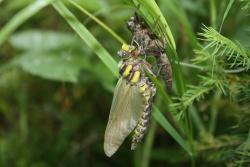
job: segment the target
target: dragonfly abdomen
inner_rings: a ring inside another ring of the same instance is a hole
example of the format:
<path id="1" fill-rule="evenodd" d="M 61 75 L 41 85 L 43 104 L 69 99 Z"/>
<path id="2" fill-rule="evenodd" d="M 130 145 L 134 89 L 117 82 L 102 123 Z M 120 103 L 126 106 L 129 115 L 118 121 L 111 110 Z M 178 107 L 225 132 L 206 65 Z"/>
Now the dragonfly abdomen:
<path id="1" fill-rule="evenodd" d="M 150 122 L 152 106 L 153 98 L 155 94 L 156 90 L 156 89 L 152 83 L 146 77 L 144 78 L 145 82 L 141 83 L 140 88 L 140 92 L 143 97 L 144 101 L 144 109 L 136 127 L 134 131 L 134 134 L 132 138 L 131 150 L 134 150 L 141 141 L 145 135 L 148 129 Z"/>
<path id="2" fill-rule="evenodd" d="M 134 131 L 134 136 L 133 134 L 131 148 L 132 150 L 136 148 L 145 135 L 148 129 L 150 122 L 152 106 L 153 98 L 156 92 L 156 89 L 149 79 L 139 71 L 143 70 L 140 67 L 139 62 L 134 62 L 126 61 L 125 63 L 124 61 L 120 67 L 120 73 L 122 77 L 126 78 L 129 84 L 133 85 L 138 87 L 140 93 L 143 98 L 143 104 L 144 108 L 136 127 Z"/>

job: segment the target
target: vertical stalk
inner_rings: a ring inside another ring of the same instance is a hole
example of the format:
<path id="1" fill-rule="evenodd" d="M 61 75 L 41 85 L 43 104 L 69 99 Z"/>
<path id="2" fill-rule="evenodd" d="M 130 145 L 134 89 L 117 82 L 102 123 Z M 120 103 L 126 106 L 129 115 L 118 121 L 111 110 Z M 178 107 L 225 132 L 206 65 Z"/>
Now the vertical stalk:
<path id="1" fill-rule="evenodd" d="M 141 163 L 139 162 L 141 162 L 142 152 L 140 145 L 138 145 L 136 149 L 134 151 L 133 155 L 134 165 L 132 166 L 137 167 L 141 167 Z"/>
<path id="2" fill-rule="evenodd" d="M 213 99 L 211 110 L 211 118 L 209 126 L 209 132 L 212 136 L 216 127 L 216 124 L 218 112 L 218 108 L 217 103 L 220 98 L 221 94 L 219 93 L 215 95 Z"/>
<path id="3" fill-rule="evenodd" d="M 152 148 L 154 141 L 155 133 L 157 128 L 157 124 L 155 120 L 156 119 L 152 119 L 152 120 L 149 131 L 147 135 L 147 137 L 145 141 L 145 144 L 144 145 L 142 154 L 141 167 L 149 167 L 150 161 L 150 157 Z"/>
<path id="4" fill-rule="evenodd" d="M 191 114 L 188 109 L 185 113 L 185 125 L 188 138 L 189 145 L 191 150 L 191 166 L 194 167 L 195 167 L 195 159 L 194 155 L 193 142 L 193 127 L 191 119 Z"/>
<path id="5" fill-rule="evenodd" d="M 28 130 L 28 122 L 27 105 L 27 99 L 26 88 L 24 87 L 19 93 L 17 96 L 19 112 L 19 118 L 20 142 L 20 146 L 22 155 L 20 155 L 20 158 L 18 162 L 17 160 L 17 165 L 21 167 L 25 167 L 28 166 L 28 153 L 27 155 L 28 150 L 27 146 Z"/>
<path id="6" fill-rule="evenodd" d="M 216 16 L 217 14 L 215 2 L 214 0 L 210 0 L 210 17 L 211 21 L 210 19 L 211 26 L 215 29 L 216 29 Z"/>
<path id="7" fill-rule="evenodd" d="M 206 129 L 198 113 L 197 112 L 196 108 L 192 105 L 191 107 L 190 105 L 189 111 L 191 115 L 194 125 L 196 126 L 199 131 L 200 136 L 204 136 L 202 135 L 206 134 Z"/>
<path id="8" fill-rule="evenodd" d="M 7 166 L 7 162 L 8 164 L 7 159 L 6 153 L 7 151 L 6 144 L 7 144 L 5 139 L 0 139 L 0 162 L 1 160 L 0 165 L 3 166 Z"/>

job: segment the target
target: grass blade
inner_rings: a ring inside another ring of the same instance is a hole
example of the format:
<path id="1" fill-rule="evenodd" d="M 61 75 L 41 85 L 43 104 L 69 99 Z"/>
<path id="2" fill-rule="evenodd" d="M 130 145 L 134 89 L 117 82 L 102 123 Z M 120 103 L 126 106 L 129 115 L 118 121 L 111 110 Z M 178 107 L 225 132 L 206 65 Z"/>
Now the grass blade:
<path id="1" fill-rule="evenodd" d="M 198 48 L 200 47 L 196 44 L 198 43 L 196 36 L 189 19 L 180 1 L 166 0 L 164 2 L 165 7 L 166 5 L 167 7 L 167 9 L 171 12 L 173 13 L 177 20 L 177 22 L 179 22 L 181 23 L 183 27 L 183 31 L 185 32 L 187 36 L 187 41 L 188 39 L 192 47 L 193 48 Z"/>
<path id="2" fill-rule="evenodd" d="M 229 2 L 225 11 L 223 15 L 222 21 L 220 27 L 219 32 L 221 32 L 222 27 L 226 18 L 228 14 L 230 9 L 231 9 L 232 5 L 234 2 L 234 0 L 230 0 L 230 2 Z"/>
<path id="3" fill-rule="evenodd" d="M 140 13 L 151 28 L 156 27 L 156 32 L 158 36 L 164 36 L 164 37 L 169 45 L 174 49 L 176 49 L 175 41 L 173 37 L 172 33 L 169 26 L 162 13 L 157 5 L 155 1 L 151 0 L 131 0 L 132 4 L 137 8 L 139 7 L 139 9 L 138 9 Z M 156 19 L 157 19 L 157 24 L 155 27 Z"/>
<path id="4" fill-rule="evenodd" d="M 0 46 L 1 46 L 11 33 L 17 29 L 20 25 L 31 17 L 42 9 L 49 4 L 50 4 L 51 0 L 37 0 L 39 1 L 34 1 L 34 3 L 30 4 L 30 5 L 23 9 L 19 12 L 3 27 L 0 32 Z"/>
<path id="5" fill-rule="evenodd" d="M 152 120 L 152 122 L 150 126 L 150 128 L 148 132 L 147 136 L 145 140 L 145 144 L 144 145 L 142 154 L 141 167 L 148 167 L 150 163 L 150 161 L 151 151 L 153 146 L 155 134 L 157 128 L 157 124 L 155 120 Z"/>
<path id="6" fill-rule="evenodd" d="M 210 19 L 211 17 L 210 22 L 211 26 L 215 29 L 216 29 L 216 17 L 217 13 L 216 9 L 215 0 L 210 0 Z"/>
<path id="7" fill-rule="evenodd" d="M 168 121 L 169 120 L 165 119 L 164 115 L 159 111 L 157 107 L 154 106 L 153 109 L 154 109 L 153 116 L 168 133 L 170 134 L 181 147 L 188 152 L 189 155 L 192 155 L 192 153 L 191 149 L 188 144 L 179 134 Z"/>
<path id="8" fill-rule="evenodd" d="M 96 22 L 98 24 L 105 30 L 111 34 L 114 38 L 122 44 L 122 43 L 126 43 L 122 38 L 111 29 L 95 16 L 87 11 L 87 10 L 82 7 L 75 2 L 71 0 L 67 1 L 69 2 L 78 9 L 85 14 L 90 18 Z"/>
<path id="9" fill-rule="evenodd" d="M 66 20 L 71 27 L 80 37 L 97 55 L 101 60 L 115 76 L 118 76 L 118 69 L 116 61 L 115 61 L 107 51 L 106 49 L 102 47 L 102 46 L 96 39 L 80 21 L 75 17 L 61 1 L 55 1 L 53 2 L 52 3 L 53 7 L 57 10 L 62 17 Z"/>

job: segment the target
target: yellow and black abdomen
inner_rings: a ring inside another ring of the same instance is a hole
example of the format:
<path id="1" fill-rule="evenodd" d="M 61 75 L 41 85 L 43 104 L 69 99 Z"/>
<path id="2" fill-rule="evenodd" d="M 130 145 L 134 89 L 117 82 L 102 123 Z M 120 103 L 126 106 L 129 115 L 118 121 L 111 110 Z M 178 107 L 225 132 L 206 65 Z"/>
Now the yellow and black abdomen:
<path id="1" fill-rule="evenodd" d="M 126 78 L 128 82 L 132 85 L 133 85 L 137 84 L 140 80 L 141 75 L 140 68 L 138 64 L 130 63 L 123 63 L 120 68 L 119 71 L 120 75 L 124 78 Z"/>
<path id="2" fill-rule="evenodd" d="M 132 86 L 136 86 L 140 93 L 142 98 L 143 112 L 142 110 L 140 118 L 138 121 L 136 128 L 134 129 L 134 133 L 132 139 L 131 150 L 135 149 L 138 144 L 142 140 L 146 133 L 148 129 L 150 121 L 151 115 L 153 98 L 156 92 L 156 89 L 150 80 L 146 77 L 142 67 L 140 67 L 140 62 L 127 60 L 127 61 L 121 64 L 119 72 L 121 76 L 122 77 L 128 81 L 126 82 Z"/>
<path id="3" fill-rule="evenodd" d="M 153 84 L 152 84 L 149 80 L 146 76 L 142 78 L 140 83 L 139 84 L 139 90 L 143 98 L 144 105 L 144 109 L 136 127 L 134 131 L 134 136 L 133 134 L 131 148 L 133 150 L 137 147 L 138 143 L 142 140 L 146 133 L 148 129 L 150 122 L 151 115 L 152 109 L 153 98 L 156 92 L 156 89 Z"/>

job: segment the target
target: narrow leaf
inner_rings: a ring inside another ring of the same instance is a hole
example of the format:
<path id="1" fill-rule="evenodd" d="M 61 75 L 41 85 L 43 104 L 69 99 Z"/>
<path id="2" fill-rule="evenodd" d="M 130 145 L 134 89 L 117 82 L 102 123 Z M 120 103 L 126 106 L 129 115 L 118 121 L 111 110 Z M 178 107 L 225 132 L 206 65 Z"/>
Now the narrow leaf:
<path id="1" fill-rule="evenodd" d="M 87 45 L 87 46 L 91 48 L 103 62 L 110 70 L 115 76 L 118 76 L 118 72 L 117 74 L 118 69 L 116 61 L 115 61 L 107 51 L 95 38 L 83 24 L 73 15 L 61 1 L 55 1 L 53 2 L 52 3 L 53 7 L 57 10 L 62 17 L 66 20 L 71 27 L 81 38 Z"/>
<path id="2" fill-rule="evenodd" d="M 50 0 L 36 0 L 38 1 L 33 1 L 35 2 L 31 4 L 19 12 L 3 27 L 0 32 L 0 47 L 3 43 L 13 31 L 15 31 L 20 25 L 31 17 L 38 12 L 43 8 L 49 4 L 50 2 Z"/>
<path id="3" fill-rule="evenodd" d="M 179 134 L 173 127 L 169 122 L 158 109 L 154 106 L 153 109 L 154 109 L 153 116 L 168 133 L 170 134 L 181 147 L 188 152 L 188 154 L 192 155 L 191 149 L 188 144 L 185 140 L 185 139 L 180 136 Z"/>
<path id="4" fill-rule="evenodd" d="M 228 4 L 223 16 L 220 28 L 219 32 L 221 32 L 222 27 L 226 18 L 228 14 L 230 9 L 231 9 L 232 5 L 234 2 L 234 0 L 230 0 L 230 2 Z"/>

